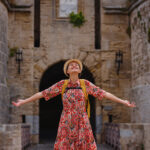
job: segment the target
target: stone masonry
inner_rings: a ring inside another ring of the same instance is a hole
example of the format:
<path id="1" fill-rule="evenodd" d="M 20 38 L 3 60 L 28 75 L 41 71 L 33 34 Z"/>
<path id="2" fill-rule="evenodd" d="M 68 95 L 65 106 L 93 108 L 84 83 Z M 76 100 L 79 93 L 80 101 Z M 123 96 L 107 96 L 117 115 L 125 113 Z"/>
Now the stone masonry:
<path id="1" fill-rule="evenodd" d="M 39 85 L 43 74 L 49 67 L 61 60 L 65 60 L 71 58 L 79 58 L 90 71 L 92 73 L 95 80 L 95 84 L 107 91 L 110 92 L 123 99 L 129 99 L 130 77 L 131 70 L 130 63 L 130 49 L 129 38 L 126 33 L 126 29 L 128 25 L 128 16 L 113 15 L 107 15 L 104 13 L 102 8 L 101 14 L 102 18 L 101 26 L 102 46 L 100 50 L 96 50 L 94 44 L 94 1 L 87 0 L 86 2 L 82 0 L 79 7 L 82 8 L 83 12 L 87 21 L 85 23 L 81 28 L 75 28 L 70 24 L 68 19 L 57 19 L 55 15 L 56 9 L 56 5 L 54 0 L 41 0 L 41 44 L 39 48 L 35 48 L 33 44 L 33 13 L 34 7 L 32 7 L 31 11 L 27 13 L 13 12 L 15 13 L 9 12 L 8 33 L 8 43 L 10 48 L 18 47 L 23 49 L 23 61 L 21 64 L 21 74 L 17 75 L 17 65 L 14 57 L 10 58 L 8 66 L 9 72 L 9 84 L 11 100 L 14 100 L 18 98 L 26 98 L 39 91 Z M 100 128 L 100 118 L 103 118 L 102 123 L 108 122 L 108 115 L 113 114 L 113 122 L 130 122 L 130 113 L 129 109 L 121 104 L 115 103 L 108 100 L 104 100 L 100 102 L 97 99 L 96 104 L 96 124 L 97 140 L 100 144 L 101 129 Z M 31 104 L 27 104 L 18 108 L 13 108 L 11 120 L 12 123 L 17 123 L 22 121 L 22 115 L 25 115 L 27 119 L 27 123 L 31 124 L 32 141 L 38 144 L 38 138 L 39 102 L 37 101 Z M 124 62 L 121 68 L 119 76 L 116 73 L 115 54 L 119 49 L 123 51 L 124 57 Z M 107 111 L 102 109 L 102 106 L 111 106 L 112 110 Z M 31 4 L 34 4 L 33 0 Z"/>
<path id="2" fill-rule="evenodd" d="M 135 101 L 138 107 L 133 110 L 121 104 L 105 99 L 101 101 L 96 100 L 96 128 L 97 142 L 100 143 L 103 136 L 103 124 L 109 120 L 109 115 L 112 115 L 112 121 L 115 123 L 140 122 L 149 122 L 148 114 L 149 114 L 149 70 L 150 45 L 147 40 L 150 13 L 150 2 L 146 1 L 134 10 L 131 14 L 131 16 L 119 14 L 106 14 L 103 6 L 114 6 L 118 7 L 126 5 L 126 0 L 122 1 L 112 0 L 114 1 L 102 0 L 101 3 L 101 49 L 95 49 L 94 6 L 94 1 L 88 0 L 80 0 L 79 7 L 82 11 L 87 21 L 85 23 L 81 28 L 76 28 L 71 24 L 70 24 L 68 19 L 60 19 L 55 15 L 57 10 L 56 7 L 59 1 L 51 0 L 40 0 L 41 14 L 40 43 L 40 47 L 34 47 L 34 0 L 14 0 L 10 1 L 13 6 L 24 6 L 28 4 L 32 6 L 29 12 L 21 11 L 23 7 L 17 11 L 8 11 L 4 5 L 0 2 L 0 93 L 2 93 L 0 96 L 0 123 L 4 123 L 9 122 L 14 124 L 22 122 L 22 115 L 26 115 L 26 122 L 31 125 L 31 137 L 32 143 L 38 143 L 39 135 L 39 101 L 34 102 L 17 108 L 13 107 L 9 107 L 12 100 L 15 100 L 19 98 L 24 99 L 29 97 L 39 91 L 39 86 L 43 75 L 48 69 L 50 67 L 60 61 L 72 58 L 79 58 L 92 74 L 96 85 L 105 90 L 123 99 L 131 100 Z M 15 60 L 15 57 L 8 57 L 9 50 L 16 47 L 23 49 L 23 61 L 21 64 L 21 74 L 17 74 L 18 65 Z M 121 64 L 120 73 L 118 76 L 116 72 L 115 55 L 118 50 L 123 51 L 123 64 Z M 127 32 L 130 23 L 131 25 L 132 33 L 130 38 Z M 110 110 L 106 110 L 105 107 L 110 107 Z M 8 68 L 8 76 L 7 73 L 7 66 Z M 8 86 L 9 88 L 9 95 L 8 92 Z"/>
<path id="3" fill-rule="evenodd" d="M 0 149 L 3 150 L 21 150 L 22 147 L 21 142 L 21 124 L 4 124 L 0 125 Z"/>
<path id="4" fill-rule="evenodd" d="M 132 84 L 131 95 L 131 99 L 137 103 L 137 108 L 132 110 L 132 122 L 141 123 L 141 122 L 146 123 L 150 123 L 150 116 L 149 118 L 150 110 L 149 108 L 150 104 L 150 92 L 149 94 L 150 88 L 150 44 L 148 41 L 148 32 L 150 29 L 150 1 L 147 1 L 141 5 L 132 12 L 131 17 L 131 46 L 132 52 L 131 50 L 132 64 Z"/>
<path id="5" fill-rule="evenodd" d="M 8 22 L 8 14 L 7 10 L 4 5 L 0 2 L 0 124 L 3 123 L 8 123 L 10 119 L 10 113 L 9 115 L 10 106 L 8 86 L 7 84 L 8 78 L 7 70 L 8 54 L 8 43 L 7 38 L 8 28 L 7 30 Z"/>
<path id="6" fill-rule="evenodd" d="M 121 150 L 135 150 L 133 149 L 140 150 L 149 150 L 150 148 L 150 143 L 149 145 L 150 139 L 149 133 L 150 131 L 150 124 L 146 123 L 121 123 L 119 124 L 120 132 L 120 140 Z"/>

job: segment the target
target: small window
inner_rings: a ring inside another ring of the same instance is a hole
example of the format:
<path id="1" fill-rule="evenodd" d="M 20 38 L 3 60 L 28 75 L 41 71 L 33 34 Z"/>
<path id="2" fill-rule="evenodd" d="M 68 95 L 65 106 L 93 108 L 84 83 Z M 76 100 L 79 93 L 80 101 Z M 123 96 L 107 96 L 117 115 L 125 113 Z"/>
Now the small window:
<path id="1" fill-rule="evenodd" d="M 22 115 L 22 123 L 26 123 L 26 116 L 24 115 Z"/>
<path id="2" fill-rule="evenodd" d="M 101 47 L 101 12 L 100 14 L 101 10 L 100 8 L 101 8 L 100 4 L 101 4 L 100 0 L 95 0 L 95 49 L 100 49 Z"/>
<path id="3" fill-rule="evenodd" d="M 63 18 L 64 16 L 64 18 L 67 17 L 68 17 L 68 15 L 72 12 L 77 13 L 78 11 L 78 0 L 59 0 L 59 7 L 58 11 L 59 9 L 58 13 L 58 17 L 59 17 Z"/>
<path id="4" fill-rule="evenodd" d="M 110 114 L 108 114 L 108 120 L 110 124 L 112 121 L 112 115 Z"/>
<path id="5" fill-rule="evenodd" d="M 83 12 L 82 7 L 82 0 L 56 0 L 55 3 L 55 13 L 56 17 L 54 18 L 59 19 L 64 19 L 62 20 L 68 19 L 69 14 L 72 12 L 77 13 L 81 11 Z"/>
<path id="6" fill-rule="evenodd" d="M 40 47 L 40 0 L 34 0 L 34 47 Z"/>

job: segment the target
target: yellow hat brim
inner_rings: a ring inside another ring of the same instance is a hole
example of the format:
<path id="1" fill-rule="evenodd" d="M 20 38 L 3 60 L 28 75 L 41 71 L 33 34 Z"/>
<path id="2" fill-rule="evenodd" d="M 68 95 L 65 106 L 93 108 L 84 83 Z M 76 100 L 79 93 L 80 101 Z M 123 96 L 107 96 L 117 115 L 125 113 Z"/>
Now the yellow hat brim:
<path id="1" fill-rule="evenodd" d="M 67 72 L 67 68 L 69 64 L 69 63 L 74 62 L 78 63 L 80 67 L 81 70 L 81 72 L 83 67 L 81 61 L 77 59 L 69 59 L 69 60 L 65 62 L 63 70 L 64 70 L 64 74 L 67 76 L 68 76 Z"/>

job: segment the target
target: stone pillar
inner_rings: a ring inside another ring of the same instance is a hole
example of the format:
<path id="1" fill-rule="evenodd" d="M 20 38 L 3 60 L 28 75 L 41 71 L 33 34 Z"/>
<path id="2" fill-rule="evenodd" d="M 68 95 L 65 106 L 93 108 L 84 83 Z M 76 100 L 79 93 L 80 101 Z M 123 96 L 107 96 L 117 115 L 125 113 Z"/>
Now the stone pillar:
<path id="1" fill-rule="evenodd" d="M 7 83 L 7 68 L 8 52 L 8 47 L 7 34 L 8 18 L 8 14 L 7 10 L 4 5 L 0 2 L 0 123 L 7 123 L 9 120 L 9 97 Z"/>
<path id="2" fill-rule="evenodd" d="M 136 102 L 137 107 L 133 109 L 132 110 L 132 122 L 141 123 L 150 123 L 150 116 L 149 118 L 150 111 L 149 106 L 150 108 L 150 92 L 149 94 L 150 88 L 150 44 L 148 34 L 150 27 L 149 28 L 150 5 L 150 1 L 146 1 L 143 3 L 137 8 L 133 11 L 130 18 L 131 18 L 131 44 L 132 72 L 132 87 L 130 97 L 131 95 L 131 100 Z"/>

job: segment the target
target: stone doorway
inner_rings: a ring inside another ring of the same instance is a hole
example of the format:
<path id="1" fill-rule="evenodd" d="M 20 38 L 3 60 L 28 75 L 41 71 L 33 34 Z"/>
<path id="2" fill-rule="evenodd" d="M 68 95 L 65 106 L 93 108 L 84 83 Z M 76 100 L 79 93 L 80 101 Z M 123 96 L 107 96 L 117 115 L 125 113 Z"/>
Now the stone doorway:
<path id="1" fill-rule="evenodd" d="M 61 99 L 61 95 L 59 95 L 55 97 L 47 101 L 46 101 L 43 99 L 42 98 L 39 102 L 39 142 L 42 143 L 49 143 L 49 141 L 55 141 L 56 136 L 61 113 L 63 108 L 63 105 Z M 48 68 L 43 75 L 41 79 L 40 84 L 39 90 L 41 91 L 49 87 L 59 81 L 63 79 L 67 79 L 63 72 L 63 66 L 65 62 L 66 61 L 59 61 Z M 91 105 L 91 118 L 90 120 L 95 138 L 96 138 L 95 127 L 96 114 L 95 113 L 95 98 L 89 95 L 89 97 Z M 83 78 L 88 80 L 94 83 L 94 79 L 92 75 L 86 66 L 83 65 L 83 70 L 81 75 L 80 78 Z"/>

